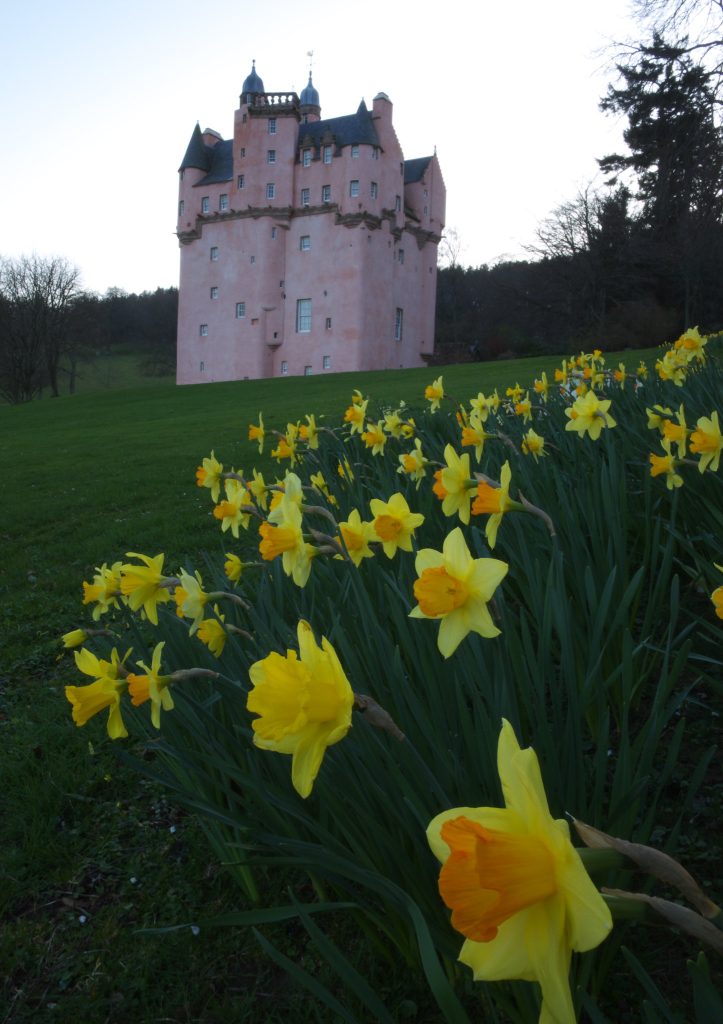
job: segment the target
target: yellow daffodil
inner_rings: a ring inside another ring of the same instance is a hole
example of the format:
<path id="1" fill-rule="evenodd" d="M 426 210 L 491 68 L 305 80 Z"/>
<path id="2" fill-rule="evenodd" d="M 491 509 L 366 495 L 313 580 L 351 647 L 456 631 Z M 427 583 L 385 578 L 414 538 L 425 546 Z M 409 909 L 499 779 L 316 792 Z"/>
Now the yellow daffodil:
<path id="1" fill-rule="evenodd" d="M 78 628 L 62 635 L 61 640 L 65 649 L 71 649 L 82 645 L 88 638 L 88 634 L 83 628 Z"/>
<path id="2" fill-rule="evenodd" d="M 723 584 L 715 589 L 711 595 L 711 600 L 714 606 L 716 616 L 723 620 Z M 719 565 L 714 563 L 716 568 L 722 572 L 723 572 L 723 565 Z"/>
<path id="3" fill-rule="evenodd" d="M 514 387 L 508 387 L 505 393 L 506 397 L 510 398 L 513 404 L 518 403 L 521 399 L 523 392 L 522 388 L 517 381 Z"/>
<path id="4" fill-rule="evenodd" d="M 259 412 L 259 421 L 258 425 L 249 424 L 248 433 L 248 440 L 258 442 L 258 451 L 261 456 L 263 452 L 265 433 L 262 414 Z"/>
<path id="5" fill-rule="evenodd" d="M 224 618 L 215 606 L 216 618 L 209 618 L 203 619 L 198 628 L 197 636 L 208 648 L 216 657 L 220 657 L 223 652 L 227 638 L 227 634 L 223 625 Z"/>
<path id="6" fill-rule="evenodd" d="M 171 600 L 166 584 L 169 579 L 162 574 L 164 558 L 163 554 L 152 557 L 133 552 L 127 552 L 127 557 L 140 559 L 144 565 L 128 563 L 121 566 L 120 588 L 134 613 L 142 607 L 150 623 L 158 626 L 157 605 Z"/>
<path id="7" fill-rule="evenodd" d="M 196 473 L 196 480 L 197 486 L 211 489 L 211 499 L 217 503 L 219 494 L 223 471 L 223 465 L 216 460 L 213 450 L 211 456 L 202 460 L 202 465 L 197 468 Z"/>
<path id="8" fill-rule="evenodd" d="M 627 374 L 626 369 L 624 363 L 620 362 L 618 368 L 618 369 L 613 371 L 613 378 L 616 382 L 620 384 L 621 389 L 623 389 L 627 378 Z"/>
<path id="9" fill-rule="evenodd" d="M 555 382 L 561 385 L 566 385 L 568 376 L 568 365 L 566 360 L 563 360 L 562 367 L 554 370 L 554 378 Z"/>
<path id="10" fill-rule="evenodd" d="M 690 451 L 695 454 L 700 454 L 698 468 L 701 473 L 709 468 L 713 471 L 718 471 L 723 445 L 723 437 L 720 429 L 717 411 L 713 411 L 710 417 L 702 417 L 697 420 L 696 428 L 692 433 L 690 439 Z"/>
<path id="11" fill-rule="evenodd" d="M 521 748 L 510 724 L 503 720 L 498 746 L 498 768 L 506 807 L 454 808 L 436 815 L 426 831 L 431 849 L 442 865 L 439 881 L 440 896 L 452 911 L 452 926 L 466 938 L 458 959 L 471 968 L 476 981 L 519 980 L 539 982 L 542 992 L 541 1024 L 574 1024 L 576 1019 L 568 982 L 571 951 L 584 952 L 598 946 L 612 930 L 610 910 L 591 881 L 569 837 L 568 822 L 550 815 L 535 751 Z"/>
<path id="12" fill-rule="evenodd" d="M 318 429 L 314 414 L 306 414 L 307 423 L 299 426 L 299 437 L 307 443 L 309 448 L 313 450 L 318 450 L 319 445 Z"/>
<path id="13" fill-rule="evenodd" d="M 351 465 L 348 459 L 345 457 L 339 461 L 337 468 L 337 472 L 340 478 L 348 483 L 352 482 L 355 478 Z"/>
<path id="14" fill-rule="evenodd" d="M 477 486 L 476 496 L 470 512 L 475 515 L 489 513 L 490 517 L 486 524 L 485 533 L 490 549 L 494 549 L 496 542 L 497 532 L 503 516 L 508 511 L 523 508 L 519 503 L 509 498 L 509 488 L 511 480 L 511 469 L 507 460 L 502 467 L 500 475 L 500 486 L 496 487 L 485 481 L 480 481 Z"/>
<path id="15" fill-rule="evenodd" d="M 566 408 L 565 413 L 569 420 L 565 427 L 566 431 L 576 431 L 581 439 L 586 432 L 593 441 L 599 438 L 603 428 L 612 428 L 616 426 L 616 422 L 608 411 L 611 404 L 610 400 L 600 400 L 594 392 L 588 391 L 585 395 L 576 399 L 571 408 Z"/>
<path id="16" fill-rule="evenodd" d="M 150 699 L 152 704 L 151 711 L 151 722 L 156 729 L 160 729 L 160 715 L 161 709 L 168 711 L 174 709 L 174 703 L 169 687 L 171 676 L 160 676 L 162 650 L 166 642 L 160 642 L 155 646 L 152 656 L 152 663 L 150 668 L 143 662 L 138 663 L 143 670 L 145 674 L 130 673 L 127 677 L 128 687 L 133 706 L 139 706 Z"/>
<path id="17" fill-rule="evenodd" d="M 470 405 L 472 410 L 472 414 L 477 416 L 483 425 L 487 420 L 490 412 L 494 411 L 494 400 L 492 396 L 486 396 L 480 391 L 476 398 L 470 399 Z"/>
<path id="18" fill-rule="evenodd" d="M 417 554 L 415 566 L 419 578 L 414 582 L 414 595 L 418 603 L 411 613 L 411 617 L 441 620 L 437 646 L 445 658 L 449 658 L 469 632 L 475 632 L 484 637 L 493 638 L 501 632 L 493 623 L 487 605 L 509 568 L 506 562 L 487 558 L 473 559 L 464 539 L 461 529 L 457 526 L 444 540 L 442 553 L 432 549 L 422 549 Z"/>
<path id="19" fill-rule="evenodd" d="M 277 525 L 267 522 L 260 523 L 259 532 L 261 540 L 259 547 L 261 557 L 268 562 L 281 555 L 284 572 L 291 577 L 298 586 L 303 587 L 308 580 L 311 569 L 311 546 L 304 541 L 301 525 L 302 521 L 302 514 L 298 506 L 292 501 L 285 501 L 278 506 L 279 514 L 276 520 Z"/>
<path id="20" fill-rule="evenodd" d="M 425 389 L 424 396 L 430 403 L 430 411 L 434 413 L 439 409 L 441 401 L 444 397 L 443 377 L 441 376 L 434 380 L 433 385 L 428 385 Z"/>
<path id="21" fill-rule="evenodd" d="M 124 738 L 128 735 L 122 719 L 121 708 L 121 697 L 127 686 L 126 680 L 120 675 L 123 663 L 115 649 L 112 650 L 110 662 L 96 657 L 92 652 L 83 649 L 74 653 L 76 665 L 80 672 L 94 678 L 94 683 L 80 687 L 71 685 L 65 687 L 65 695 L 72 707 L 72 717 L 77 726 L 84 726 L 90 718 L 104 709 L 109 708 L 107 727 L 108 736 L 112 739 Z"/>
<path id="22" fill-rule="evenodd" d="M 449 517 L 458 513 L 460 520 L 467 525 L 470 519 L 470 506 L 474 482 L 470 480 L 470 462 L 468 454 L 458 455 L 453 446 L 449 443 L 445 448 L 444 455 L 446 466 L 441 469 L 440 482 L 444 492 L 442 507 L 444 515 Z"/>
<path id="23" fill-rule="evenodd" d="M 667 420 L 663 423 L 662 431 L 663 435 L 668 441 L 673 442 L 677 445 L 679 459 L 684 459 L 686 452 L 688 432 L 685 416 L 684 407 L 682 403 L 676 415 L 677 423 Z"/>
<path id="24" fill-rule="evenodd" d="M 641 360 L 636 370 L 636 374 L 639 379 L 643 380 L 647 380 L 649 373 L 647 365 Z"/>
<path id="25" fill-rule="evenodd" d="M 352 405 L 347 408 L 344 417 L 344 422 L 350 423 L 350 434 L 358 433 L 361 434 L 363 430 L 366 414 L 368 399 L 362 401 L 360 397 L 359 401 L 353 401 Z"/>
<path id="26" fill-rule="evenodd" d="M 289 437 L 288 434 L 278 438 L 278 444 L 271 452 L 271 457 L 280 462 L 285 459 L 289 459 L 292 466 L 295 465 L 298 460 L 297 456 L 295 439 Z"/>
<path id="27" fill-rule="evenodd" d="M 421 439 L 415 438 L 415 447 L 410 452 L 404 453 L 399 456 L 400 465 L 397 470 L 398 473 L 407 475 L 416 482 L 417 490 L 426 473 L 426 468 L 428 461 L 425 457 L 422 450 Z"/>
<path id="28" fill-rule="evenodd" d="M 370 501 L 371 512 L 374 517 L 373 524 L 377 539 L 381 540 L 384 552 L 388 558 L 393 558 L 399 548 L 408 552 L 412 550 L 412 539 L 415 529 L 424 522 L 424 516 L 419 513 L 412 513 L 405 499 L 401 493 L 394 493 L 387 502 L 375 498 Z"/>
<path id="29" fill-rule="evenodd" d="M 364 401 L 362 393 L 358 389 L 354 389 L 352 395 L 352 404 L 357 405 L 361 405 Z"/>
<path id="30" fill-rule="evenodd" d="M 118 598 L 121 594 L 120 584 L 122 563 L 118 560 L 109 569 L 106 563 L 96 568 L 96 573 L 92 583 L 83 582 L 83 604 L 93 603 L 92 618 L 96 621 L 112 607 L 118 608 Z"/>
<path id="31" fill-rule="evenodd" d="M 531 427 L 524 436 L 520 446 L 523 454 L 527 455 L 531 454 L 537 462 L 539 458 L 547 454 L 544 449 L 545 442 L 544 438 L 538 435 Z"/>
<path id="32" fill-rule="evenodd" d="M 174 597 L 177 607 L 177 613 L 178 617 L 192 618 L 189 635 L 193 635 L 199 627 L 204 615 L 205 606 L 208 601 L 208 594 L 203 591 L 201 578 L 198 572 L 193 576 L 182 570 L 179 577 L 181 583 L 175 588 Z"/>
<path id="33" fill-rule="evenodd" d="M 674 343 L 674 349 L 684 352 L 688 360 L 695 358 L 700 362 L 704 362 L 706 358 L 704 349 L 708 339 L 704 336 L 700 335 L 698 327 L 687 329 L 687 331 Z"/>
<path id="34" fill-rule="evenodd" d="M 648 418 L 647 429 L 655 429 L 659 430 L 660 434 L 664 435 L 664 427 L 669 417 L 673 416 L 672 409 L 656 405 L 651 408 L 646 408 L 646 413 Z"/>
<path id="35" fill-rule="evenodd" d="M 225 481 L 225 488 L 226 498 L 214 507 L 213 513 L 214 517 L 221 521 L 221 528 L 223 533 L 230 529 L 235 538 L 239 538 L 239 526 L 248 529 L 250 514 L 253 509 L 246 486 L 236 479 L 232 478 Z"/>
<path id="36" fill-rule="evenodd" d="M 359 566 L 364 558 L 373 557 L 374 553 L 369 546 L 370 542 L 378 540 L 373 524 L 362 520 L 359 511 L 354 508 L 350 513 L 347 521 L 339 523 L 339 529 L 347 551 L 355 566 Z"/>
<path id="37" fill-rule="evenodd" d="M 261 510 L 266 510 L 268 503 L 268 488 L 264 479 L 263 474 L 254 469 L 252 472 L 252 478 L 247 485 L 250 494 Z"/>
<path id="38" fill-rule="evenodd" d="M 514 413 L 519 416 L 522 416 L 524 424 L 530 422 L 532 418 L 532 407 L 528 392 L 527 392 L 524 399 L 517 401 L 514 406 Z"/>
<path id="39" fill-rule="evenodd" d="M 671 452 L 671 443 L 668 439 L 664 439 L 660 442 L 665 451 L 665 456 L 661 456 L 651 453 L 649 458 L 651 466 L 650 470 L 650 474 L 653 478 L 664 474 L 666 477 L 666 485 L 669 490 L 679 487 L 683 485 L 683 479 L 676 471 L 677 461 Z"/>
<path id="40" fill-rule="evenodd" d="M 483 422 L 479 416 L 473 412 L 469 419 L 469 423 L 462 428 L 461 447 L 475 447 L 475 457 L 478 463 L 480 461 L 483 453 L 485 441 L 491 436 L 485 431 Z"/>
<path id="41" fill-rule="evenodd" d="M 253 686 L 247 700 L 247 709 L 258 716 L 252 723 L 255 746 L 292 756 L 292 784 L 302 798 L 309 797 L 327 748 L 343 739 L 350 728 L 354 695 L 334 649 L 325 637 L 318 646 L 309 624 L 302 620 L 298 625 L 299 656 L 291 649 L 285 657 L 275 652 L 250 666 L 249 676 Z"/>
<path id="42" fill-rule="evenodd" d="M 226 577 L 232 582 L 238 582 L 241 577 L 243 569 L 243 563 L 239 557 L 232 553 L 227 553 L 225 557 L 224 570 Z"/>
<path id="43" fill-rule="evenodd" d="M 396 438 L 400 438 L 403 436 L 402 432 L 404 425 L 404 420 L 400 414 L 400 410 L 392 412 L 388 412 L 384 414 L 384 428 L 388 434 Z"/>
<path id="44" fill-rule="evenodd" d="M 371 448 L 373 456 L 383 454 L 387 440 L 387 436 L 384 431 L 383 421 L 379 420 L 376 425 L 368 424 L 366 431 L 362 432 L 362 439 L 367 448 Z"/>
<path id="45" fill-rule="evenodd" d="M 533 385 L 535 392 L 541 396 L 543 401 L 547 403 L 549 390 L 549 385 L 545 371 L 543 372 L 540 379 L 536 379 Z"/>

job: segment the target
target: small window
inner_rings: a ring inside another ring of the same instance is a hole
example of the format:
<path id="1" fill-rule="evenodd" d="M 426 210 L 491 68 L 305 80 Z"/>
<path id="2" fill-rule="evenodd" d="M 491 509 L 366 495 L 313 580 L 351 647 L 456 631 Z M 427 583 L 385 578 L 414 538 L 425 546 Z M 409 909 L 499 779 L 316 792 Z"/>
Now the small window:
<path id="1" fill-rule="evenodd" d="M 394 340 L 397 341 L 401 341 L 403 332 L 403 308 L 396 307 L 395 321 Z"/>
<path id="2" fill-rule="evenodd" d="M 266 188 L 266 199 L 271 200 L 275 198 L 275 183 L 267 183 Z"/>
<path id="3" fill-rule="evenodd" d="M 359 196 L 360 192 L 360 185 L 359 180 L 355 179 L 350 181 L 349 193 L 350 197 L 354 198 Z"/>
<path id="4" fill-rule="evenodd" d="M 370 195 L 372 199 L 378 198 L 378 183 L 373 181 L 370 184 Z"/>
<path id="5" fill-rule="evenodd" d="M 307 333 L 311 331 L 312 309 L 312 303 L 310 298 L 306 298 L 297 300 L 296 321 L 296 329 L 297 333 Z"/>
<path id="6" fill-rule="evenodd" d="M 281 363 L 280 371 L 282 375 L 287 375 L 288 373 L 288 365 L 287 361 L 283 360 Z"/>
<path id="7" fill-rule="evenodd" d="M 208 335 L 209 331 L 208 328 L 208 324 L 200 324 L 199 331 L 200 336 L 204 337 Z"/>
<path id="8" fill-rule="evenodd" d="M 331 164 L 332 160 L 332 145 L 325 145 L 323 148 L 323 164 Z"/>
<path id="9" fill-rule="evenodd" d="M 332 326 L 332 318 L 330 317 L 326 317 L 325 324 L 325 328 L 326 330 L 330 330 Z"/>
<path id="10" fill-rule="evenodd" d="M 276 117 L 270 117 L 268 120 L 268 135 L 275 135 L 277 132 L 277 121 Z"/>
<path id="11" fill-rule="evenodd" d="M 246 317 L 246 311 L 245 302 L 236 302 L 236 319 L 242 319 Z"/>
<path id="12" fill-rule="evenodd" d="M 277 238 L 277 226 L 276 228 L 275 226 L 271 228 L 271 236 L 272 240 Z"/>
<path id="13" fill-rule="evenodd" d="M 310 206 L 310 188 L 305 188 L 301 190 L 301 206 Z"/>
<path id="14" fill-rule="evenodd" d="M 221 194 L 219 198 L 219 210 L 224 211 L 228 210 L 229 206 L 228 194 Z"/>
<path id="15" fill-rule="evenodd" d="M 251 255 L 250 258 L 250 264 L 255 264 L 256 260 L 256 259 L 255 255 Z"/>
<path id="16" fill-rule="evenodd" d="M 245 158 L 246 152 L 245 147 L 241 147 L 239 152 L 239 156 L 241 159 Z"/>
<path id="17" fill-rule="evenodd" d="M 312 159 L 312 154 L 311 149 L 303 149 L 302 160 L 303 166 L 306 167 L 310 166 Z"/>
<path id="18" fill-rule="evenodd" d="M 401 209 L 401 198 L 398 194 L 395 199 L 395 211 L 400 213 Z"/>
<path id="19" fill-rule="evenodd" d="M 181 182 L 182 181 L 184 180 L 184 170 L 181 170 L 179 174 L 179 178 Z"/>
<path id="20" fill-rule="evenodd" d="M 372 159 L 378 159 L 379 155 L 379 151 L 378 147 L 374 146 L 372 150 Z"/>
<path id="21" fill-rule="evenodd" d="M 276 149 L 269 149 L 267 152 L 267 164 L 276 164 Z"/>
<path id="22" fill-rule="evenodd" d="M 219 260 L 219 248 L 216 246 L 212 246 L 210 249 L 210 260 L 215 262 Z"/>
<path id="23" fill-rule="evenodd" d="M 404 249 L 399 249 L 398 254 L 398 260 L 400 264 L 404 264 L 405 254 Z"/>
<path id="24" fill-rule="evenodd" d="M 311 239 L 309 235 L 302 235 L 300 238 L 300 251 L 305 252 L 310 251 L 311 247 Z"/>
<path id="25" fill-rule="evenodd" d="M 210 289 L 210 296 L 211 300 L 215 300 L 219 298 L 219 288 L 216 286 L 212 286 Z"/>
<path id="26" fill-rule="evenodd" d="M 205 368 L 205 364 L 204 361 L 200 361 L 199 368 L 199 372 L 204 372 Z"/>
<path id="27" fill-rule="evenodd" d="M 247 123 L 247 115 L 245 112 L 242 116 L 242 123 Z"/>
<path id="28" fill-rule="evenodd" d="M 178 216 L 180 217 L 184 215 L 185 209 L 185 204 L 183 200 L 180 200 L 178 206 Z"/>
<path id="29" fill-rule="evenodd" d="M 305 365 L 304 370 L 304 375 L 307 376 L 311 376 L 312 374 L 312 366 L 310 365 Z"/>
<path id="30" fill-rule="evenodd" d="M 244 189 L 245 185 L 245 175 L 239 174 L 237 178 L 237 187 L 239 190 Z"/>
<path id="31" fill-rule="evenodd" d="M 358 160 L 360 152 L 359 145 L 351 145 L 351 157 Z"/>
<path id="32" fill-rule="evenodd" d="M 204 214 L 208 214 L 210 207 L 210 200 L 208 196 L 206 196 L 201 198 L 201 212 Z"/>
<path id="33" fill-rule="evenodd" d="M 424 206 L 424 215 L 427 215 L 428 213 L 428 207 L 426 206 Z"/>
<path id="34" fill-rule="evenodd" d="M 327 370 L 331 368 L 331 357 L 328 355 L 323 355 L 323 369 Z"/>
<path id="35" fill-rule="evenodd" d="M 322 203 L 327 203 L 331 202 L 331 185 L 323 185 L 321 192 L 321 199 Z"/>

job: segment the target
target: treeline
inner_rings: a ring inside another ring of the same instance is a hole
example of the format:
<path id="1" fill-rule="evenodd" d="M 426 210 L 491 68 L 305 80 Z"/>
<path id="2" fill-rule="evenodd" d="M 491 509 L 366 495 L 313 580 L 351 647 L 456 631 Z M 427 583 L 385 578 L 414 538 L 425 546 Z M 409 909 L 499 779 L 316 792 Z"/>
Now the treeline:
<path id="1" fill-rule="evenodd" d="M 719 70 L 696 63 L 686 39 L 671 45 L 656 31 L 649 45 L 638 44 L 626 62 L 617 64 L 618 80 L 601 101 L 602 110 L 627 117 L 626 154 L 610 154 L 597 161 L 608 180 L 601 189 L 587 188 L 556 210 L 538 228 L 536 242 L 528 247 L 530 260 L 466 269 L 454 264 L 440 271 L 437 301 L 437 362 L 566 351 L 582 346 L 612 348 L 652 345 L 675 339 L 687 326 L 699 325 L 706 333 L 723 329 L 723 141 L 718 119 L 721 95 Z"/>

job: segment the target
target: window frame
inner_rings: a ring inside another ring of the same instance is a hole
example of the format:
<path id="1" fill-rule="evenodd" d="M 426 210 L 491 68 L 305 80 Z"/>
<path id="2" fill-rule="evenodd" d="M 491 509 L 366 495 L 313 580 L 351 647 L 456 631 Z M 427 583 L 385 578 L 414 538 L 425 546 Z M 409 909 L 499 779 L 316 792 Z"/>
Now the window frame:
<path id="1" fill-rule="evenodd" d="M 327 144 L 323 146 L 322 153 L 322 160 L 323 164 L 328 165 L 332 164 L 333 156 L 333 149 L 332 145 Z"/>
<path id="2" fill-rule="evenodd" d="M 297 299 L 296 308 L 296 333 L 311 333 L 312 327 L 312 300 L 309 296 L 305 298 Z"/>
<path id="3" fill-rule="evenodd" d="M 201 214 L 208 214 L 210 211 L 210 196 L 203 196 L 201 199 Z"/>
<path id="4" fill-rule="evenodd" d="M 224 193 L 219 195 L 219 211 L 222 212 L 229 210 L 229 198 L 228 194 Z"/>
<path id="5" fill-rule="evenodd" d="M 403 339 L 403 317 L 404 311 L 402 307 L 396 307 L 395 314 L 394 341 L 401 342 Z"/>
<path id="6" fill-rule="evenodd" d="M 311 192 L 310 188 L 306 187 L 301 189 L 300 205 L 303 207 L 307 207 L 311 205 Z"/>
<path id="7" fill-rule="evenodd" d="M 275 182 L 268 182 L 266 185 L 266 200 L 273 200 L 276 198 L 275 191 Z"/>
<path id="8" fill-rule="evenodd" d="M 209 333 L 209 325 L 206 323 L 200 323 L 199 326 L 199 337 L 207 337 Z"/>
<path id="9" fill-rule="evenodd" d="M 302 252 L 307 252 L 311 251 L 311 236 L 307 234 L 308 235 L 301 235 L 299 241 L 299 250 Z"/>
<path id="10" fill-rule="evenodd" d="M 277 117 L 268 117 L 268 135 L 277 135 Z"/>
<path id="11" fill-rule="evenodd" d="M 276 164 L 276 149 L 268 149 L 267 152 L 267 158 L 266 160 L 267 164 Z"/>
<path id="12" fill-rule="evenodd" d="M 219 246 L 211 246 L 209 254 L 210 261 L 215 262 L 219 261 Z"/>
<path id="13" fill-rule="evenodd" d="M 360 179 L 351 179 L 349 185 L 349 198 L 358 198 L 360 195 Z"/>
<path id="14" fill-rule="evenodd" d="M 246 319 L 246 304 L 245 300 L 243 301 L 237 301 L 235 307 L 235 319 Z"/>
<path id="15" fill-rule="evenodd" d="M 321 196 L 321 203 L 331 203 L 331 184 L 322 185 Z"/>

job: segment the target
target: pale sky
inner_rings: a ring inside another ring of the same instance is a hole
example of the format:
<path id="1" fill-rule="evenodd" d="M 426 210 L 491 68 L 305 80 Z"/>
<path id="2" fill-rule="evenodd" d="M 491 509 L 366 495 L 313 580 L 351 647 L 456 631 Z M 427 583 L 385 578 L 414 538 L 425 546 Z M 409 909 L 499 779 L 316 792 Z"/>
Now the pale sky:
<path id="1" fill-rule="evenodd" d="M 462 245 L 460 263 L 472 266 L 523 256 L 539 222 L 591 180 L 601 183 L 595 158 L 620 149 L 623 124 L 601 114 L 597 105 L 612 75 L 601 52 L 609 42 L 631 34 L 627 0 L 506 0 L 386 1 L 380 4 L 323 0 L 265 0 L 257 3 L 205 5 L 187 0 L 61 0 L 25 0 L 4 10 L 0 40 L 0 93 L 3 97 L 3 127 L 0 143 L 2 214 L 0 255 L 62 255 L 80 268 L 84 288 L 102 293 L 110 286 L 138 292 L 178 284 L 178 245 L 174 234 L 178 186 L 177 171 L 196 121 L 230 137 L 241 87 L 254 59 L 267 91 L 302 90 L 308 78 L 308 50 L 313 50 L 313 76 L 325 118 L 354 113 L 363 97 L 369 106 L 379 90 L 392 99 L 394 124 L 406 159 L 431 154 L 436 146 L 447 190 L 447 226 L 457 229 Z"/>

